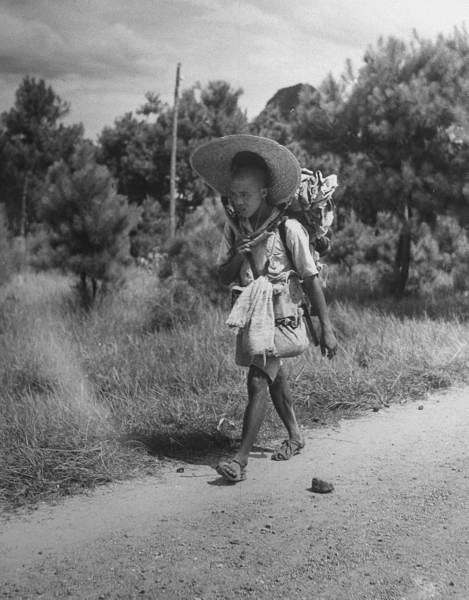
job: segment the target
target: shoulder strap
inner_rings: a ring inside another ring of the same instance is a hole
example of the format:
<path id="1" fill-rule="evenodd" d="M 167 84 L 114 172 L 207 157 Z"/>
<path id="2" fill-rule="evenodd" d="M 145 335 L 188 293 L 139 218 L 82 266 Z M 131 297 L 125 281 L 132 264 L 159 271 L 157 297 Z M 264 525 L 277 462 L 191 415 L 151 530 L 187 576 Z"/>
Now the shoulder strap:
<path id="1" fill-rule="evenodd" d="M 286 219 L 284 219 L 279 223 L 278 227 L 278 231 L 288 259 L 294 268 L 294 264 L 292 255 L 290 250 L 288 247 L 287 242 L 286 223 Z"/>

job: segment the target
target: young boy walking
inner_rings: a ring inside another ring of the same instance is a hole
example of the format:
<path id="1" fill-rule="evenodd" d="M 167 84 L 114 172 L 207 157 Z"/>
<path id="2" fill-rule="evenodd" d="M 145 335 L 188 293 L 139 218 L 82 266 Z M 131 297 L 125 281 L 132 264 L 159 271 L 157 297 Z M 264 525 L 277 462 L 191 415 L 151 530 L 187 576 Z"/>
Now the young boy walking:
<path id="1" fill-rule="evenodd" d="M 299 281 L 321 323 L 320 343 L 322 352 L 332 359 L 337 349 L 337 343 L 330 321 L 316 265 L 310 250 L 308 233 L 296 219 L 285 219 L 282 234 L 275 220 L 279 204 L 286 201 L 296 190 L 300 182 L 300 167 L 294 155 L 286 148 L 267 138 L 242 134 L 215 139 L 197 148 L 191 159 L 193 168 L 207 183 L 228 200 L 236 219 L 236 227 L 229 221 L 225 226 L 218 258 L 219 275 L 224 284 L 239 284 L 239 295 L 227 323 L 239 328 L 236 343 L 236 364 L 248 367 L 247 383 L 248 403 L 244 415 L 241 446 L 233 457 L 218 464 L 217 470 L 227 481 L 236 482 L 245 480 L 249 454 L 265 416 L 269 396 L 289 435 L 273 453 L 272 460 L 288 460 L 304 447 L 304 440 L 293 409 L 293 402 L 281 358 L 301 353 L 306 347 L 301 339 L 304 328 L 301 305 L 302 293 Z M 265 223 L 274 223 L 273 227 L 266 227 Z"/>

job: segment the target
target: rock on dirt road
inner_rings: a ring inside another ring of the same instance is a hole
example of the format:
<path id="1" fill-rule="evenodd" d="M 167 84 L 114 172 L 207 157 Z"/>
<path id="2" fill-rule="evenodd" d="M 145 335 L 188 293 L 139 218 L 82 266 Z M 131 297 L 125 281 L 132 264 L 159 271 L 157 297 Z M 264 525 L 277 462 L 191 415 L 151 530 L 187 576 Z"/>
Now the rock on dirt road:
<path id="1" fill-rule="evenodd" d="M 162 477 L 109 486 L 85 497 L 76 497 L 58 506 L 42 507 L 33 514 L 2 521 L 0 536 L 0 598 L 32 598 L 127 599 L 136 598 L 196 600 L 250 598 L 256 599 L 404 600 L 469 599 L 469 390 L 459 390 L 431 398 L 421 411 L 416 403 L 386 409 L 355 420 L 343 421 L 339 427 L 310 431 L 304 453 L 283 464 L 269 460 L 269 453 L 254 453 L 249 465 L 247 481 L 235 486 L 222 486 L 210 465 L 184 465 L 184 472 L 176 473 L 177 463 L 165 469 Z M 308 489 L 314 476 L 334 483 L 335 490 L 328 494 L 313 494 Z"/>

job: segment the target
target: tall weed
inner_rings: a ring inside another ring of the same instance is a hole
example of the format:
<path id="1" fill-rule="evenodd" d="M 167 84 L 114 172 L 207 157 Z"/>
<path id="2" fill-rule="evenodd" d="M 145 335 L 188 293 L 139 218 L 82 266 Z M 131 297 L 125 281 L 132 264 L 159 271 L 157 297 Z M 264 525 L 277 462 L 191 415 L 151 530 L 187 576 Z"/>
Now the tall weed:
<path id="1" fill-rule="evenodd" d="M 222 418 L 234 424 L 229 437 L 239 436 L 245 402 L 245 372 L 233 364 L 234 335 L 225 326 L 226 312 L 204 303 L 191 287 L 198 300 L 188 312 L 186 297 L 146 269 L 134 268 L 128 272 L 125 284 L 88 313 L 83 313 L 73 304 L 70 279 L 58 274 L 22 274 L 0 289 L 0 381 L 1 385 L 0 422 L 0 499 L 9 504 L 19 504 L 53 494 L 64 494 L 108 480 L 158 468 L 153 459 L 127 446 L 130 439 L 139 447 L 162 451 L 163 446 L 191 450 L 197 440 L 207 445 L 228 442 L 216 429 Z M 427 391 L 466 380 L 469 355 L 469 326 L 455 317 L 431 319 L 424 313 L 407 317 L 391 306 L 366 307 L 344 301 L 332 305 L 331 311 L 341 347 L 335 361 L 323 360 L 316 348 L 287 363 L 295 395 L 297 408 L 304 424 L 319 415 L 381 408 L 385 405 L 424 395 Z M 271 410 L 264 435 L 274 435 L 280 424 Z"/>

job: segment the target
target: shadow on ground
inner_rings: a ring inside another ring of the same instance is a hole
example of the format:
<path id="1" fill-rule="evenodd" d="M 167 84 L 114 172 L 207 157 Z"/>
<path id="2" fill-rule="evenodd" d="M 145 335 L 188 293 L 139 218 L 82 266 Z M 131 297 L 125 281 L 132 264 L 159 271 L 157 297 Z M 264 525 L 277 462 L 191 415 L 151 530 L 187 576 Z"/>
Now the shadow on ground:
<path id="1" fill-rule="evenodd" d="M 130 433 L 120 438 L 120 442 L 128 446 L 138 445 L 144 447 L 150 455 L 180 460 L 190 464 L 204 464 L 210 466 L 215 466 L 221 457 L 234 453 L 238 447 L 241 440 L 218 433 L 212 434 L 203 431 L 170 434 L 164 433 L 157 433 L 149 435 L 143 435 L 139 433 Z M 255 445 L 251 454 L 251 458 L 269 458 L 273 448 L 269 444 Z"/>
<path id="2" fill-rule="evenodd" d="M 221 458 L 233 455 L 239 447 L 240 441 L 240 431 L 234 428 L 227 433 L 225 431 L 197 429 L 184 429 L 161 432 L 157 431 L 146 433 L 139 431 L 132 431 L 120 436 L 119 442 L 129 448 L 139 448 L 152 457 L 175 459 L 189 464 L 206 465 L 215 467 Z M 337 428 L 342 419 L 354 418 L 364 411 L 335 411 L 327 409 L 313 408 L 304 409 L 298 405 L 297 415 L 302 426 L 305 430 L 319 429 L 325 426 Z M 268 414 L 259 436 L 258 441 L 251 450 L 250 459 L 270 459 L 272 452 L 279 441 L 285 438 L 286 432 L 273 410 Z"/>

